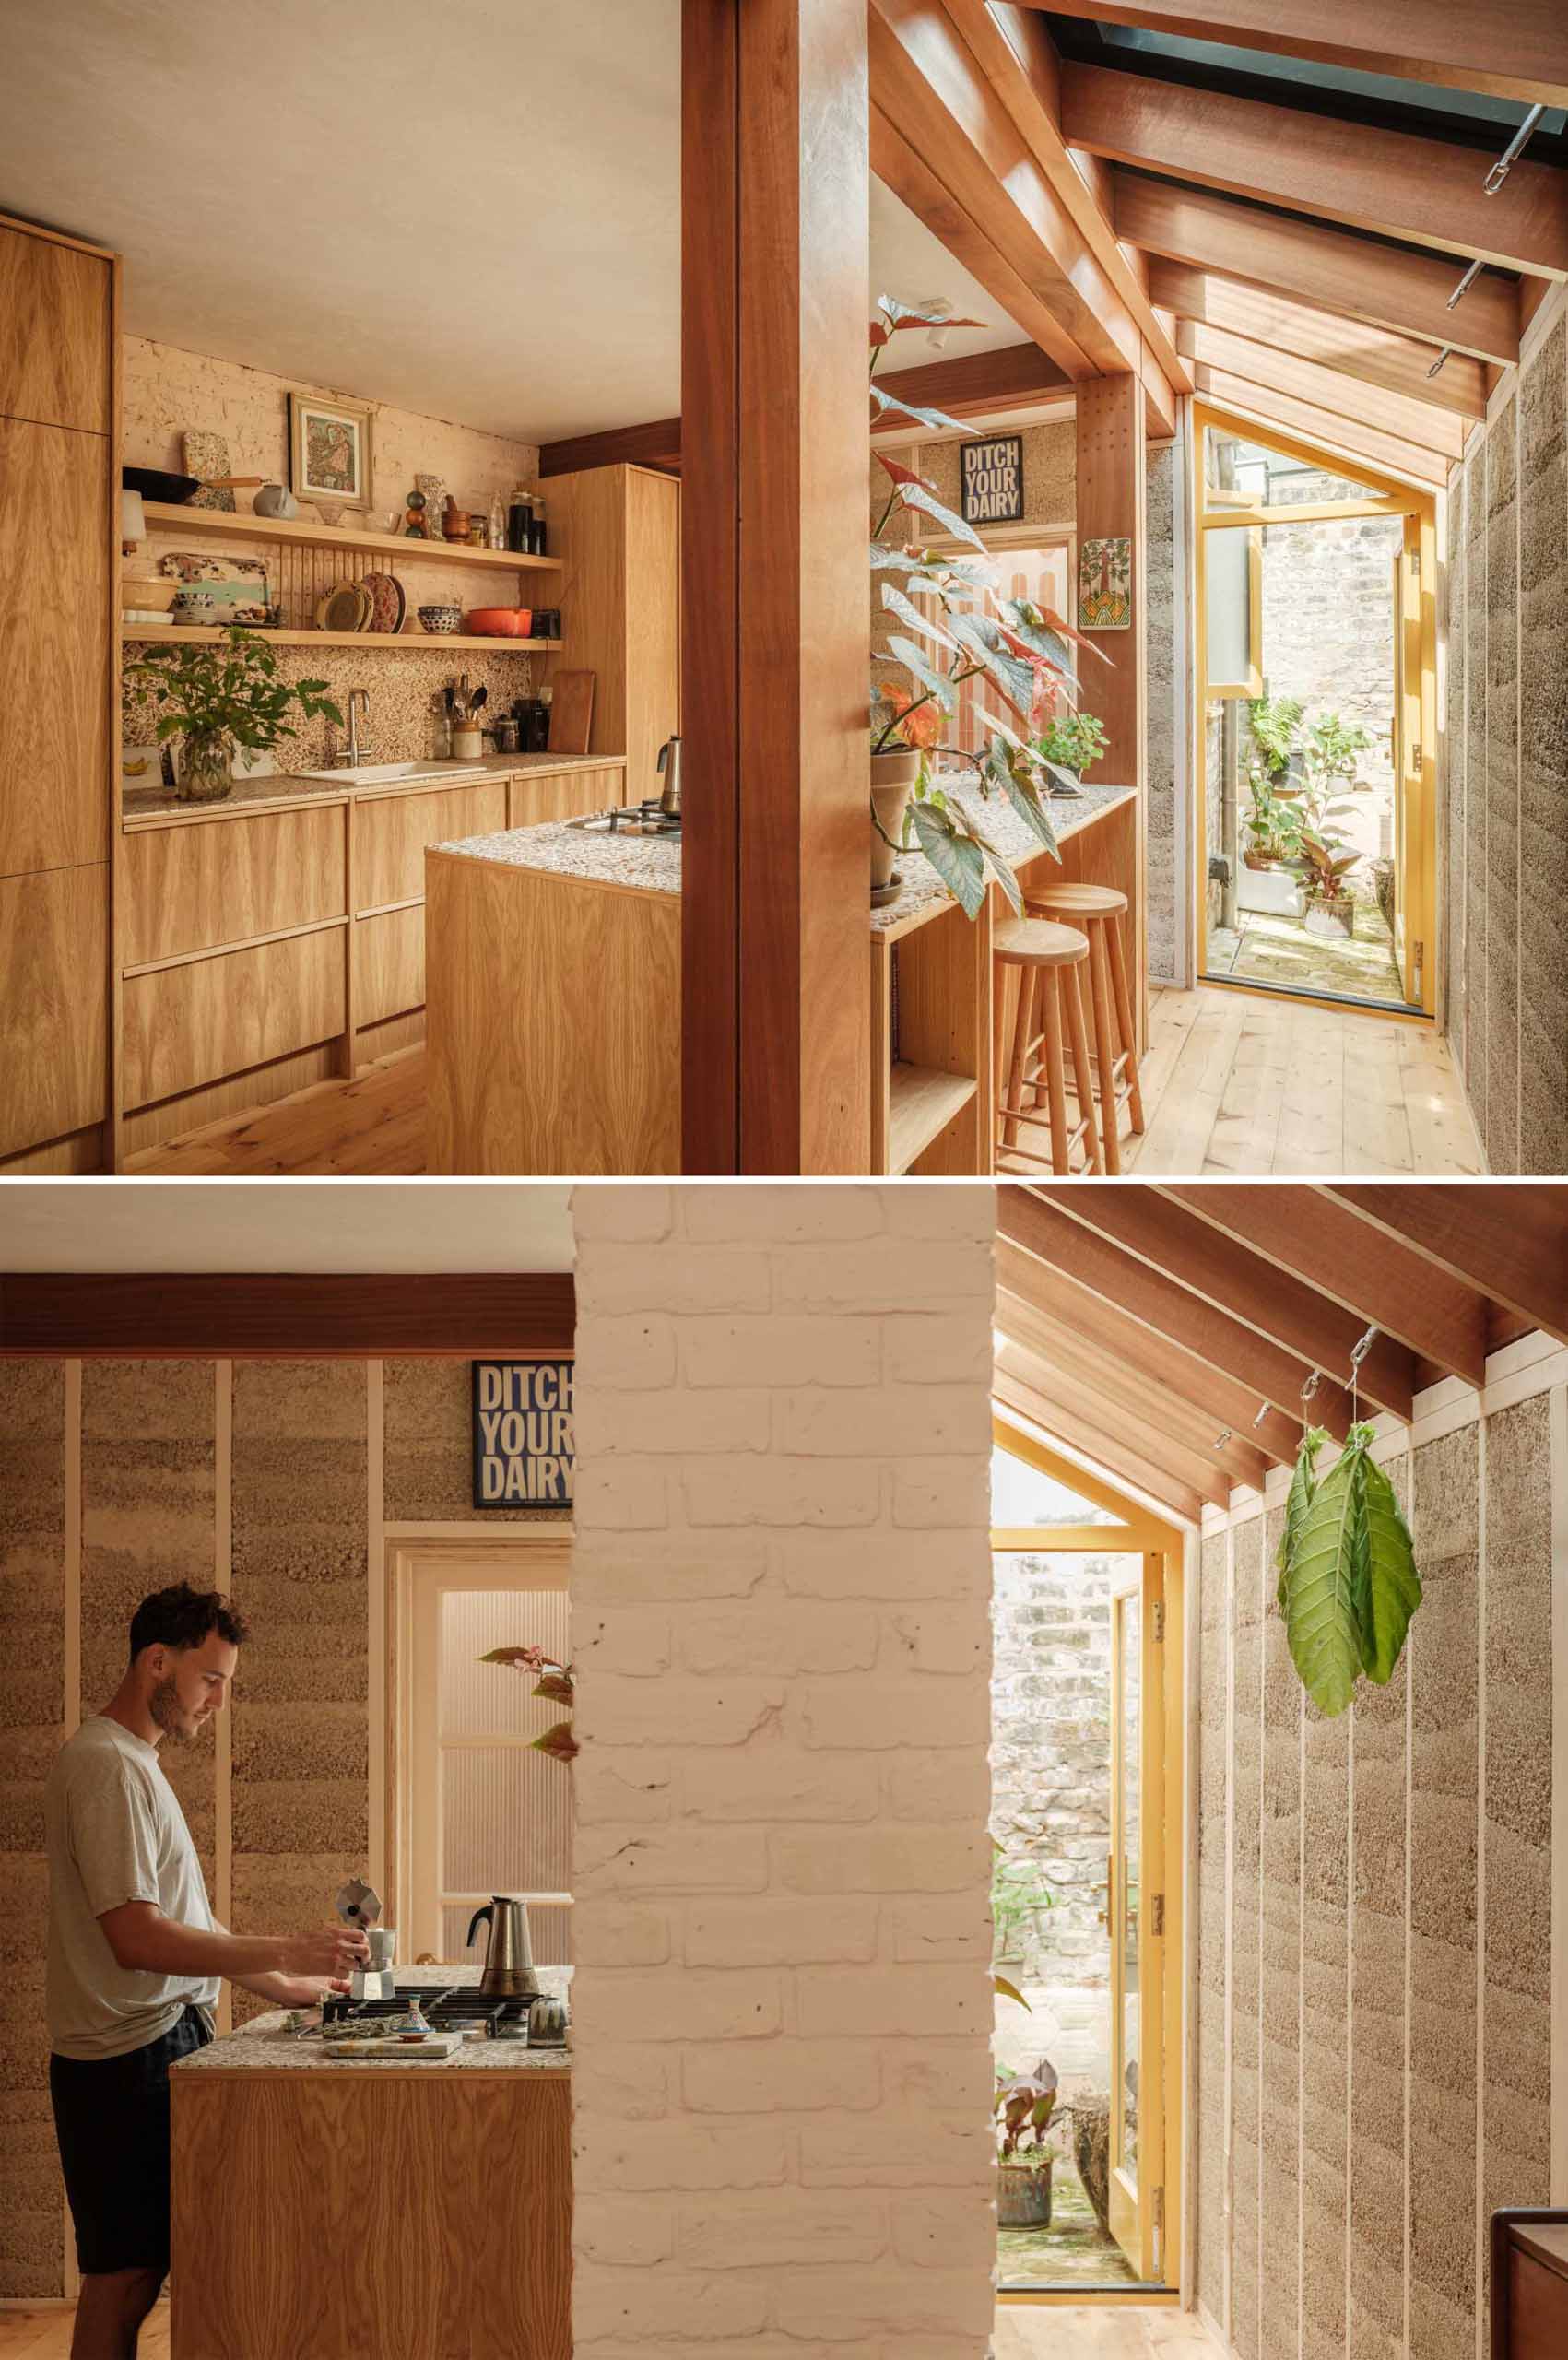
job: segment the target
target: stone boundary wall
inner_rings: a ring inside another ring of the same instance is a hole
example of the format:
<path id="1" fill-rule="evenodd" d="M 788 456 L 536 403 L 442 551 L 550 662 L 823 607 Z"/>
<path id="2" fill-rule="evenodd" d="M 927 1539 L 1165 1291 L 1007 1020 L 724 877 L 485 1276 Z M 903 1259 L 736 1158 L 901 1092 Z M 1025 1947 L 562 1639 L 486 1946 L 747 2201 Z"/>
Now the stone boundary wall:
<path id="1" fill-rule="evenodd" d="M 579 2360 L 984 2360 L 993 2312 L 989 1780 L 992 1190 L 895 1185 L 578 1187 L 577 1529 L 572 1591 L 577 1701 L 574 2043 L 574 2339 Z"/>

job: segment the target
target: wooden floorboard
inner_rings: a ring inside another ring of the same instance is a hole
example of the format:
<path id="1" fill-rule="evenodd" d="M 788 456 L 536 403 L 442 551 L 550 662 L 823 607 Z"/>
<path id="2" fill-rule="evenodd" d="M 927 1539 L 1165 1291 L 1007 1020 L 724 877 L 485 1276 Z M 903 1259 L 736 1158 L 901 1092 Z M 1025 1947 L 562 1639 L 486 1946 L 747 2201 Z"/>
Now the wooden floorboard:
<path id="1" fill-rule="evenodd" d="M 1183 2313 L 1173 2306 L 1061 2305 L 1054 2304 L 1002 2304 L 998 2308 L 993 2345 L 994 2360 L 1170 2360 L 1170 2355 L 1184 2355 L 1184 2360 L 1219 2360 L 1221 2351 L 1195 2315 Z"/>
<path id="2" fill-rule="evenodd" d="M 75 2306 L 60 2305 L 0 2308 L 0 2360 L 68 2360 Z M 158 2304 L 142 2328 L 137 2345 L 137 2360 L 170 2360 L 170 2308 L 166 2299 Z"/>
<path id="3" fill-rule="evenodd" d="M 1474 1130 L 1447 1045 L 1427 1027 L 1210 986 L 1152 995 L 1149 1045 L 1140 1071 L 1148 1127 L 1140 1139 L 1123 1131 L 1123 1168 L 1142 1177 L 1469 1177 L 1483 1169 Z M 425 1172 L 425 1052 L 413 1047 L 367 1068 L 352 1081 L 324 1081 L 270 1106 L 226 1118 L 138 1155 L 126 1167 L 138 1176 L 414 1176 Z M 1048 1159 L 1049 1138 L 1041 1126 L 1024 1126 L 1020 1145 Z"/>

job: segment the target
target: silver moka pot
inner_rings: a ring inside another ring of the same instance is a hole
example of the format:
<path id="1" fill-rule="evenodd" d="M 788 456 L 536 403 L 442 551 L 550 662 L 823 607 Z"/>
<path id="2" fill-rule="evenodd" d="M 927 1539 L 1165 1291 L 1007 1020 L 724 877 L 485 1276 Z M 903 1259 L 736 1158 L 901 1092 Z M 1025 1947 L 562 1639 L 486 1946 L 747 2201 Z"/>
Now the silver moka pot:
<path id="1" fill-rule="evenodd" d="M 518 1899 L 497 1895 L 474 1913 L 467 1931 L 466 1946 L 472 1946 L 477 1926 L 488 1921 L 489 1931 L 479 1989 L 482 1993 L 502 1997 L 537 1998 L 540 1988 L 534 1967 L 525 1903 Z"/>
<path id="2" fill-rule="evenodd" d="M 656 759 L 656 769 L 665 778 L 660 802 L 660 808 L 666 817 L 678 819 L 681 815 L 681 738 L 677 734 L 668 738 L 661 748 Z"/>

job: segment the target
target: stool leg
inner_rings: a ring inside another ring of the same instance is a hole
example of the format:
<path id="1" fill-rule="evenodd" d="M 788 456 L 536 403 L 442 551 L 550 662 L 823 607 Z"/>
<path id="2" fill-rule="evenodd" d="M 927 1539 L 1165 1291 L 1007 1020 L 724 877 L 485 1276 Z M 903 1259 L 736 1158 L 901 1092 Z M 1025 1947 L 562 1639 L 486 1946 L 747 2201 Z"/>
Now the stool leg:
<path id="1" fill-rule="evenodd" d="M 1141 1134 L 1145 1129 L 1138 1068 L 1136 1030 L 1134 1025 L 1121 919 L 1113 916 L 1106 925 L 1113 990 L 1122 1043 L 1126 1057 L 1129 1113 L 1132 1131 Z"/>
<path id="2" fill-rule="evenodd" d="M 1003 1147 L 1011 1149 L 1017 1142 L 1019 1124 L 1016 1110 L 1021 1105 L 1024 1076 L 1035 995 L 1036 970 L 1025 966 L 1019 971 L 1019 990 L 1015 1008 L 1011 1054 L 1003 1127 Z"/>
<path id="3" fill-rule="evenodd" d="M 1112 1018 L 1103 921 L 1091 918 L 1088 929 L 1096 1052 L 1099 1072 L 1102 1133 L 1106 1171 L 1113 1175 L 1120 1174 L 1115 1077 L 1116 1042 Z"/>
<path id="4" fill-rule="evenodd" d="M 1067 1001 L 1067 1015 L 1079 1106 L 1084 1123 L 1084 1140 L 1087 1167 L 1093 1174 L 1102 1174 L 1104 1169 L 1095 1119 L 1091 1066 L 1078 965 L 1063 970 L 1062 984 Z"/>
<path id="5" fill-rule="evenodd" d="M 1063 1068 L 1062 1016 L 1059 993 L 1060 971 L 1053 969 L 1043 972 L 1040 979 L 1044 999 L 1044 1025 L 1047 1092 L 1052 1148 L 1052 1169 L 1056 1175 L 1068 1175 L 1070 1170 Z"/>

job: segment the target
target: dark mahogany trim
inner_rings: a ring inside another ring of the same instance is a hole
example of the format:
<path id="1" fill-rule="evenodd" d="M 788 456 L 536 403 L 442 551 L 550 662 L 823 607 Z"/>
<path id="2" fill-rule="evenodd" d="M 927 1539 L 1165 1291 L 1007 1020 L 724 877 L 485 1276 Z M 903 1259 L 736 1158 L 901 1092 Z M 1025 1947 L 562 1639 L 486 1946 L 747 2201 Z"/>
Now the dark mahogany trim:
<path id="1" fill-rule="evenodd" d="M 678 418 L 582 435 L 540 446 L 539 474 L 541 478 L 616 464 L 631 464 L 678 473 L 680 464 L 681 419 Z"/>
<path id="2" fill-rule="evenodd" d="M 573 1351 L 575 1321 L 574 1280 L 570 1274 L 351 1275 L 19 1274 L 0 1274 L 0 1357 L 28 1354 L 115 1358 L 205 1357 L 235 1358 L 454 1357 Z"/>

